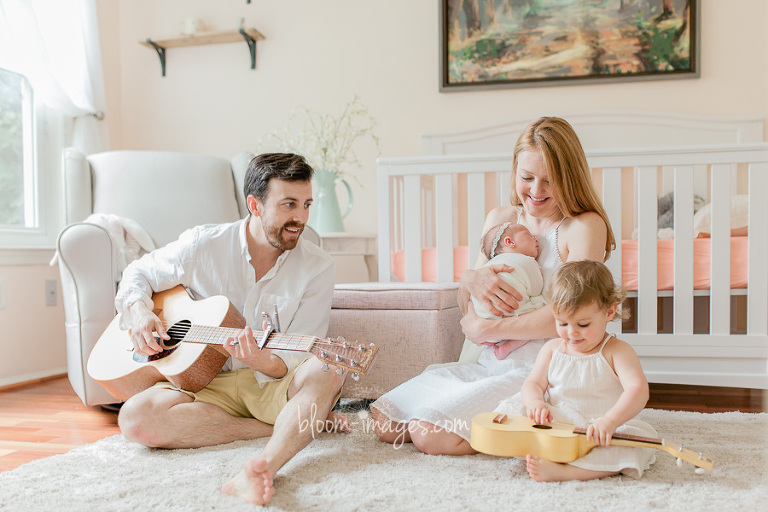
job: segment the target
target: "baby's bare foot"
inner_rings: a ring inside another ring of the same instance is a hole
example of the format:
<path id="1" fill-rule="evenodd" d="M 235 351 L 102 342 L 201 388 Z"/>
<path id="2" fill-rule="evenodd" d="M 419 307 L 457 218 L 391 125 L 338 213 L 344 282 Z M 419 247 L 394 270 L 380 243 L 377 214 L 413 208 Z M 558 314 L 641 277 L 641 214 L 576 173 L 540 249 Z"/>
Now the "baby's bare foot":
<path id="1" fill-rule="evenodd" d="M 264 505 L 268 503 L 274 494 L 273 480 L 267 468 L 267 462 L 263 459 L 252 459 L 245 464 L 245 468 L 232 479 L 222 486 L 222 492 L 234 496 L 239 497 L 245 501 L 260 505 Z"/>

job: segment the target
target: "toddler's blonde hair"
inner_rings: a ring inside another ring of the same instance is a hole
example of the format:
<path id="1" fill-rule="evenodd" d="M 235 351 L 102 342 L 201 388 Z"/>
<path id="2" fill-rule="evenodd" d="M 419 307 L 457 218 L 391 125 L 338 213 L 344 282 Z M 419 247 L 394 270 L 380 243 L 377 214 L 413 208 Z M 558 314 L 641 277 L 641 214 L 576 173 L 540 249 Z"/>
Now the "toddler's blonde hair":
<path id="1" fill-rule="evenodd" d="M 602 263 L 594 261 L 582 260 L 567 262 L 557 268 L 550 281 L 547 294 L 555 314 L 566 313 L 571 313 L 581 307 L 595 303 L 602 308 L 607 309 L 617 304 L 616 318 L 625 319 L 629 317 L 629 312 L 624 310 L 622 306 L 626 293 L 623 287 L 615 282 L 609 269 Z"/>

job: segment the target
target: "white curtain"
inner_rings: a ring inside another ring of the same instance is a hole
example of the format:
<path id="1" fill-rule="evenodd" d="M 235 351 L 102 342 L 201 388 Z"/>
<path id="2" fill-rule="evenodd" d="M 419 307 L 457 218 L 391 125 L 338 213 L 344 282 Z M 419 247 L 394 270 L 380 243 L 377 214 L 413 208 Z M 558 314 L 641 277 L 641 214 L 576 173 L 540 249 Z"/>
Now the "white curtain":
<path id="1" fill-rule="evenodd" d="M 0 0 L 0 66 L 26 76 L 32 86 L 36 100 L 74 120 L 71 144 L 88 154 L 108 149 L 109 144 L 106 124 L 103 120 L 105 109 L 104 81 L 98 32 L 98 24 L 94 0 Z"/>

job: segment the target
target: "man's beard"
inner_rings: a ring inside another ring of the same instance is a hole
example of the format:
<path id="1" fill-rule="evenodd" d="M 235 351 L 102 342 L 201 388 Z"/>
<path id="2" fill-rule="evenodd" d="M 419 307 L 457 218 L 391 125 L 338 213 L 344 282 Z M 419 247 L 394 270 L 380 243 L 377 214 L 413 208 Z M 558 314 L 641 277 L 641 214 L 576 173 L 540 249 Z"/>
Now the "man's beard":
<path id="1" fill-rule="evenodd" d="M 295 248 L 302 232 L 304 228 L 303 224 L 293 222 L 289 222 L 280 227 L 272 226 L 267 229 L 266 225 L 264 230 L 267 241 L 274 247 L 279 250 L 285 251 L 286 250 L 291 250 Z M 286 239 L 283 236 L 283 228 L 299 228 L 299 233 L 296 238 Z"/>

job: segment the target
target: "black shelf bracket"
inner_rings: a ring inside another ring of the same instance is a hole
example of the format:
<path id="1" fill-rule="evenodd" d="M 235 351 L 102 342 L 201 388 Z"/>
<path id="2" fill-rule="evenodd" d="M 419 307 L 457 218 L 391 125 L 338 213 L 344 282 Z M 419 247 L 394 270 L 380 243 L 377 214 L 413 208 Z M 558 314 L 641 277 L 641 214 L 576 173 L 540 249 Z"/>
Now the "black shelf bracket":
<path id="1" fill-rule="evenodd" d="M 158 54 L 160 60 L 162 72 L 162 76 L 165 77 L 166 75 L 166 49 L 158 45 L 150 39 L 146 39 L 147 44 L 151 45 L 155 49 Z"/>
<path id="2" fill-rule="evenodd" d="M 239 32 L 244 38 L 248 45 L 250 54 L 250 69 L 255 69 L 256 53 L 256 40 L 247 33 L 244 29 L 240 28 Z"/>

